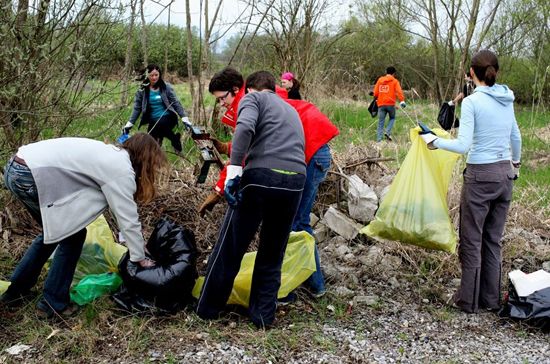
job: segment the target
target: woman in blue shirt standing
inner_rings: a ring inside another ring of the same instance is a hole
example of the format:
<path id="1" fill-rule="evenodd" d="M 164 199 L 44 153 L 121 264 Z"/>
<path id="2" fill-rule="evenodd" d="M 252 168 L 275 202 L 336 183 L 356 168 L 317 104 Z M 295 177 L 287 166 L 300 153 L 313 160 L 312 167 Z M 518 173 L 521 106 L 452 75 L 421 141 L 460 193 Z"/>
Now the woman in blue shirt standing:
<path id="1" fill-rule="evenodd" d="M 142 115 L 139 127 L 144 124 L 148 124 L 148 133 L 155 138 L 161 146 L 164 137 L 168 138 L 177 154 L 182 151 L 181 139 L 181 134 L 173 131 L 178 122 L 178 116 L 182 118 L 184 122 L 189 123 L 186 113 L 176 95 L 171 85 L 162 79 L 162 73 L 160 67 L 154 64 L 151 64 L 146 67 L 145 79 L 140 88 L 136 93 L 135 98 L 133 111 L 129 120 L 123 128 L 123 133 L 127 135 L 141 113 Z"/>
<path id="2" fill-rule="evenodd" d="M 460 205 L 460 231 L 459 258 L 462 270 L 461 283 L 460 287 L 453 297 L 455 305 L 465 312 L 474 313 L 479 309 L 496 310 L 500 308 L 501 270 L 501 242 L 506 218 L 512 195 L 513 180 L 518 177 L 521 153 L 521 135 L 515 118 L 513 105 L 514 94 L 507 86 L 496 84 L 496 79 L 499 68 L 498 60 L 495 54 L 488 50 L 482 50 L 472 57 L 470 72 L 476 87 L 472 94 L 464 99 L 462 106 L 459 133 L 456 139 L 441 139 L 432 134 L 420 134 L 430 149 L 438 148 L 462 154 L 468 153 Z"/>

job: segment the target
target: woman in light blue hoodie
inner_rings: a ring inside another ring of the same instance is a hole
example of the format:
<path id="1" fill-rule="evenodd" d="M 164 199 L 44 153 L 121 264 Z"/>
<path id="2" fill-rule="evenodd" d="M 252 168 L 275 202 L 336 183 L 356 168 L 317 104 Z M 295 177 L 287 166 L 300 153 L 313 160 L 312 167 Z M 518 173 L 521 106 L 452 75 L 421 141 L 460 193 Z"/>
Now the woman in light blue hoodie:
<path id="1" fill-rule="evenodd" d="M 442 149 L 462 154 L 468 153 L 460 205 L 460 234 L 459 255 L 462 271 L 461 284 L 453 299 L 456 306 L 465 312 L 474 313 L 479 309 L 496 310 L 500 308 L 501 270 L 501 242 L 506 218 L 512 195 L 513 180 L 517 178 L 519 174 L 521 151 L 521 135 L 515 118 L 513 106 L 514 94 L 507 86 L 496 84 L 496 78 L 499 68 L 497 56 L 489 50 L 483 50 L 474 55 L 471 62 L 470 73 L 476 85 L 474 93 L 464 99 L 462 106 L 459 133 L 456 139 L 441 139 L 432 134 L 420 134 L 430 149 Z"/>

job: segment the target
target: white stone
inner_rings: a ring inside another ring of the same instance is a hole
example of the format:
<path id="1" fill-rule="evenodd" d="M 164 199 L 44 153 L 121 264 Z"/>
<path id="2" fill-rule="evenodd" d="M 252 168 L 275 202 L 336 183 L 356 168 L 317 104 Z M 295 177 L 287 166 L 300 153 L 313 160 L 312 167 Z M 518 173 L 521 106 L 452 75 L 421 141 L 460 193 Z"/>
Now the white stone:
<path id="1" fill-rule="evenodd" d="M 310 213 L 310 226 L 313 228 L 319 221 L 320 220 L 318 216 L 313 213 Z"/>
<path id="2" fill-rule="evenodd" d="M 383 249 L 375 245 L 369 247 L 366 254 L 360 257 L 359 260 L 363 265 L 368 266 L 374 266 L 378 264 L 382 259 L 384 255 L 383 250 Z"/>
<path id="3" fill-rule="evenodd" d="M 315 239 L 317 243 L 323 242 L 327 239 L 329 234 L 329 230 L 327 226 L 324 224 L 319 222 L 315 227 L 313 230 L 313 234 Z"/>
<path id="4" fill-rule="evenodd" d="M 356 175 L 351 175 L 348 180 L 349 185 L 348 198 L 348 210 L 351 217 L 359 221 L 366 223 L 371 221 L 374 219 L 374 215 L 378 207 L 378 198 L 375 192 Z"/>
<path id="5" fill-rule="evenodd" d="M 351 251 L 349 247 L 347 245 L 343 244 L 341 245 L 340 245 L 336 248 L 336 252 L 339 257 L 343 257 L 350 253 L 351 253 Z"/>
<path id="6" fill-rule="evenodd" d="M 379 303 L 380 299 L 378 296 L 374 295 L 368 295 L 364 296 L 358 296 L 354 297 L 354 303 L 355 305 L 364 304 L 368 306 L 375 306 Z"/>
<path id="7" fill-rule="evenodd" d="M 334 289 L 336 295 L 342 297 L 349 297 L 354 295 L 354 291 L 351 290 L 346 287 L 342 286 L 338 286 L 340 287 L 336 287 L 335 290 Z"/>
<path id="8" fill-rule="evenodd" d="M 331 207 L 330 207 L 324 215 L 324 219 L 328 227 L 339 235 L 343 237 L 348 240 L 354 239 L 357 235 L 362 226 L 339 211 Z"/>

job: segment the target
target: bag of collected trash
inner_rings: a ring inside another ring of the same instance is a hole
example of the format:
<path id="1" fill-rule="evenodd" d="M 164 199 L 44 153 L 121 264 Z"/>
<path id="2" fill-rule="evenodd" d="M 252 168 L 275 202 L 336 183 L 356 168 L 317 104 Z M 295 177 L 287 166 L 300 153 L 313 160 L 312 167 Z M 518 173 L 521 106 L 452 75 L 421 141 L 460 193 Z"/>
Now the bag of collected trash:
<path id="1" fill-rule="evenodd" d="M 454 128 L 459 128 L 459 119 L 455 117 L 455 105 L 449 105 L 448 102 L 444 102 L 441 106 L 438 116 L 438 122 L 444 130 L 448 131 Z"/>
<path id="2" fill-rule="evenodd" d="M 76 283 L 86 276 L 93 274 L 98 274 L 110 272 L 118 272 L 118 264 L 122 257 L 127 251 L 126 247 L 115 242 L 112 232 L 104 216 L 100 215 L 94 222 L 87 226 L 87 232 L 81 255 L 78 262 L 73 280 L 73 283 Z"/>
<path id="3" fill-rule="evenodd" d="M 368 107 L 368 110 L 372 118 L 376 117 L 378 114 L 378 108 L 376 100 L 376 97 L 370 104 Z"/>
<path id="4" fill-rule="evenodd" d="M 377 211 L 374 220 L 360 232 L 372 237 L 398 241 L 426 248 L 451 252 L 455 251 L 457 240 L 457 235 L 449 216 L 446 198 L 452 171 L 460 155 L 442 150 L 429 150 L 418 134 L 420 127 L 409 130 L 412 144 L 408 153 L 392 183 L 388 192 L 383 199 Z M 450 134 L 440 129 L 432 129 L 440 138 L 448 138 Z"/>
<path id="5" fill-rule="evenodd" d="M 303 283 L 316 269 L 314 253 L 314 239 L 311 235 L 304 231 L 298 232 L 291 232 L 285 253 L 281 269 L 281 285 L 278 292 L 278 298 L 285 297 Z M 239 272 L 236 276 L 231 294 L 228 300 L 227 304 L 235 304 L 247 307 L 249 302 L 253 270 L 257 252 L 251 252 L 244 255 L 241 264 Z M 193 296 L 198 299 L 204 282 L 204 277 L 200 276 L 193 289 Z"/>
<path id="6" fill-rule="evenodd" d="M 91 302 L 95 299 L 107 294 L 113 293 L 118 289 L 122 282 L 121 278 L 117 273 L 109 272 L 107 273 L 87 275 L 75 286 L 71 290 L 70 294 L 71 300 L 81 306 Z"/>
<path id="7" fill-rule="evenodd" d="M 12 282 L 6 281 L 4 281 L 0 280 L 0 294 L 3 294 L 7 289 L 11 283 Z"/>
<path id="8" fill-rule="evenodd" d="M 545 330 L 550 330 L 550 274 L 541 270 L 530 274 L 526 274 L 520 271 L 509 272 L 510 282 L 508 293 L 503 306 L 499 313 L 500 317 L 523 320 L 530 325 Z"/>
<path id="9" fill-rule="evenodd" d="M 131 262 L 127 252 L 119 265 L 119 273 L 124 281 L 120 291 L 114 294 L 113 298 L 118 305 L 129 311 L 151 311 L 156 313 L 175 312 L 189 302 L 191 298 L 191 292 L 197 277 L 196 264 L 197 252 L 194 236 L 192 232 L 174 223 L 164 217 L 157 222 L 156 226 L 147 243 L 147 257 L 155 261 L 155 266 L 150 268 L 142 268 L 139 264 Z"/>

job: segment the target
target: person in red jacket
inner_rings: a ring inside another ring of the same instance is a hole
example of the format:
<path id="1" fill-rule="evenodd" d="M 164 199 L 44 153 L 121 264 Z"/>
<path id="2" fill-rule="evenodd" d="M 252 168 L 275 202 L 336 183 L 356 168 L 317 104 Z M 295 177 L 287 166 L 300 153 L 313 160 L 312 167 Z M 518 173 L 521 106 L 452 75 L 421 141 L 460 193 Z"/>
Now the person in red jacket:
<path id="1" fill-rule="evenodd" d="M 405 100 L 399 81 L 394 76 L 396 70 L 392 65 L 386 69 L 386 75 L 379 78 L 376 83 L 374 89 L 374 96 L 377 100 L 379 123 L 378 121 L 377 136 L 377 142 L 381 142 L 383 133 L 387 140 L 392 141 L 391 133 L 395 120 L 395 111 L 396 95 L 400 102 L 400 106 L 405 109 L 406 105 Z M 386 131 L 384 132 L 385 117 L 388 113 L 390 119 Z"/>
<path id="2" fill-rule="evenodd" d="M 305 139 L 305 154 L 307 169 L 306 180 L 300 204 L 293 222 L 292 231 L 299 231 L 305 230 L 313 236 L 313 231 L 310 224 L 310 213 L 316 197 L 319 185 L 326 177 L 331 161 L 330 149 L 327 143 L 339 133 L 337 127 L 311 103 L 300 100 L 289 100 L 285 89 L 277 87 L 276 91 L 278 95 L 295 108 L 299 115 L 304 129 Z M 244 94 L 244 81 L 242 75 L 230 66 L 214 75 L 209 84 L 209 90 L 216 98 L 219 103 L 227 109 L 221 120 L 225 124 L 233 128 L 236 126 L 238 105 Z M 220 177 L 212 193 L 208 196 L 199 209 L 201 216 L 212 209 L 223 197 L 224 182 L 226 175 L 226 168 L 220 173 Z M 315 247 L 315 257 L 317 269 L 308 280 L 306 284 L 314 296 L 319 297 L 326 292 L 323 275 L 320 266 L 320 261 L 317 247 Z M 214 145 L 220 153 L 229 155 L 231 151 L 231 142 L 225 143 L 213 139 Z"/>

